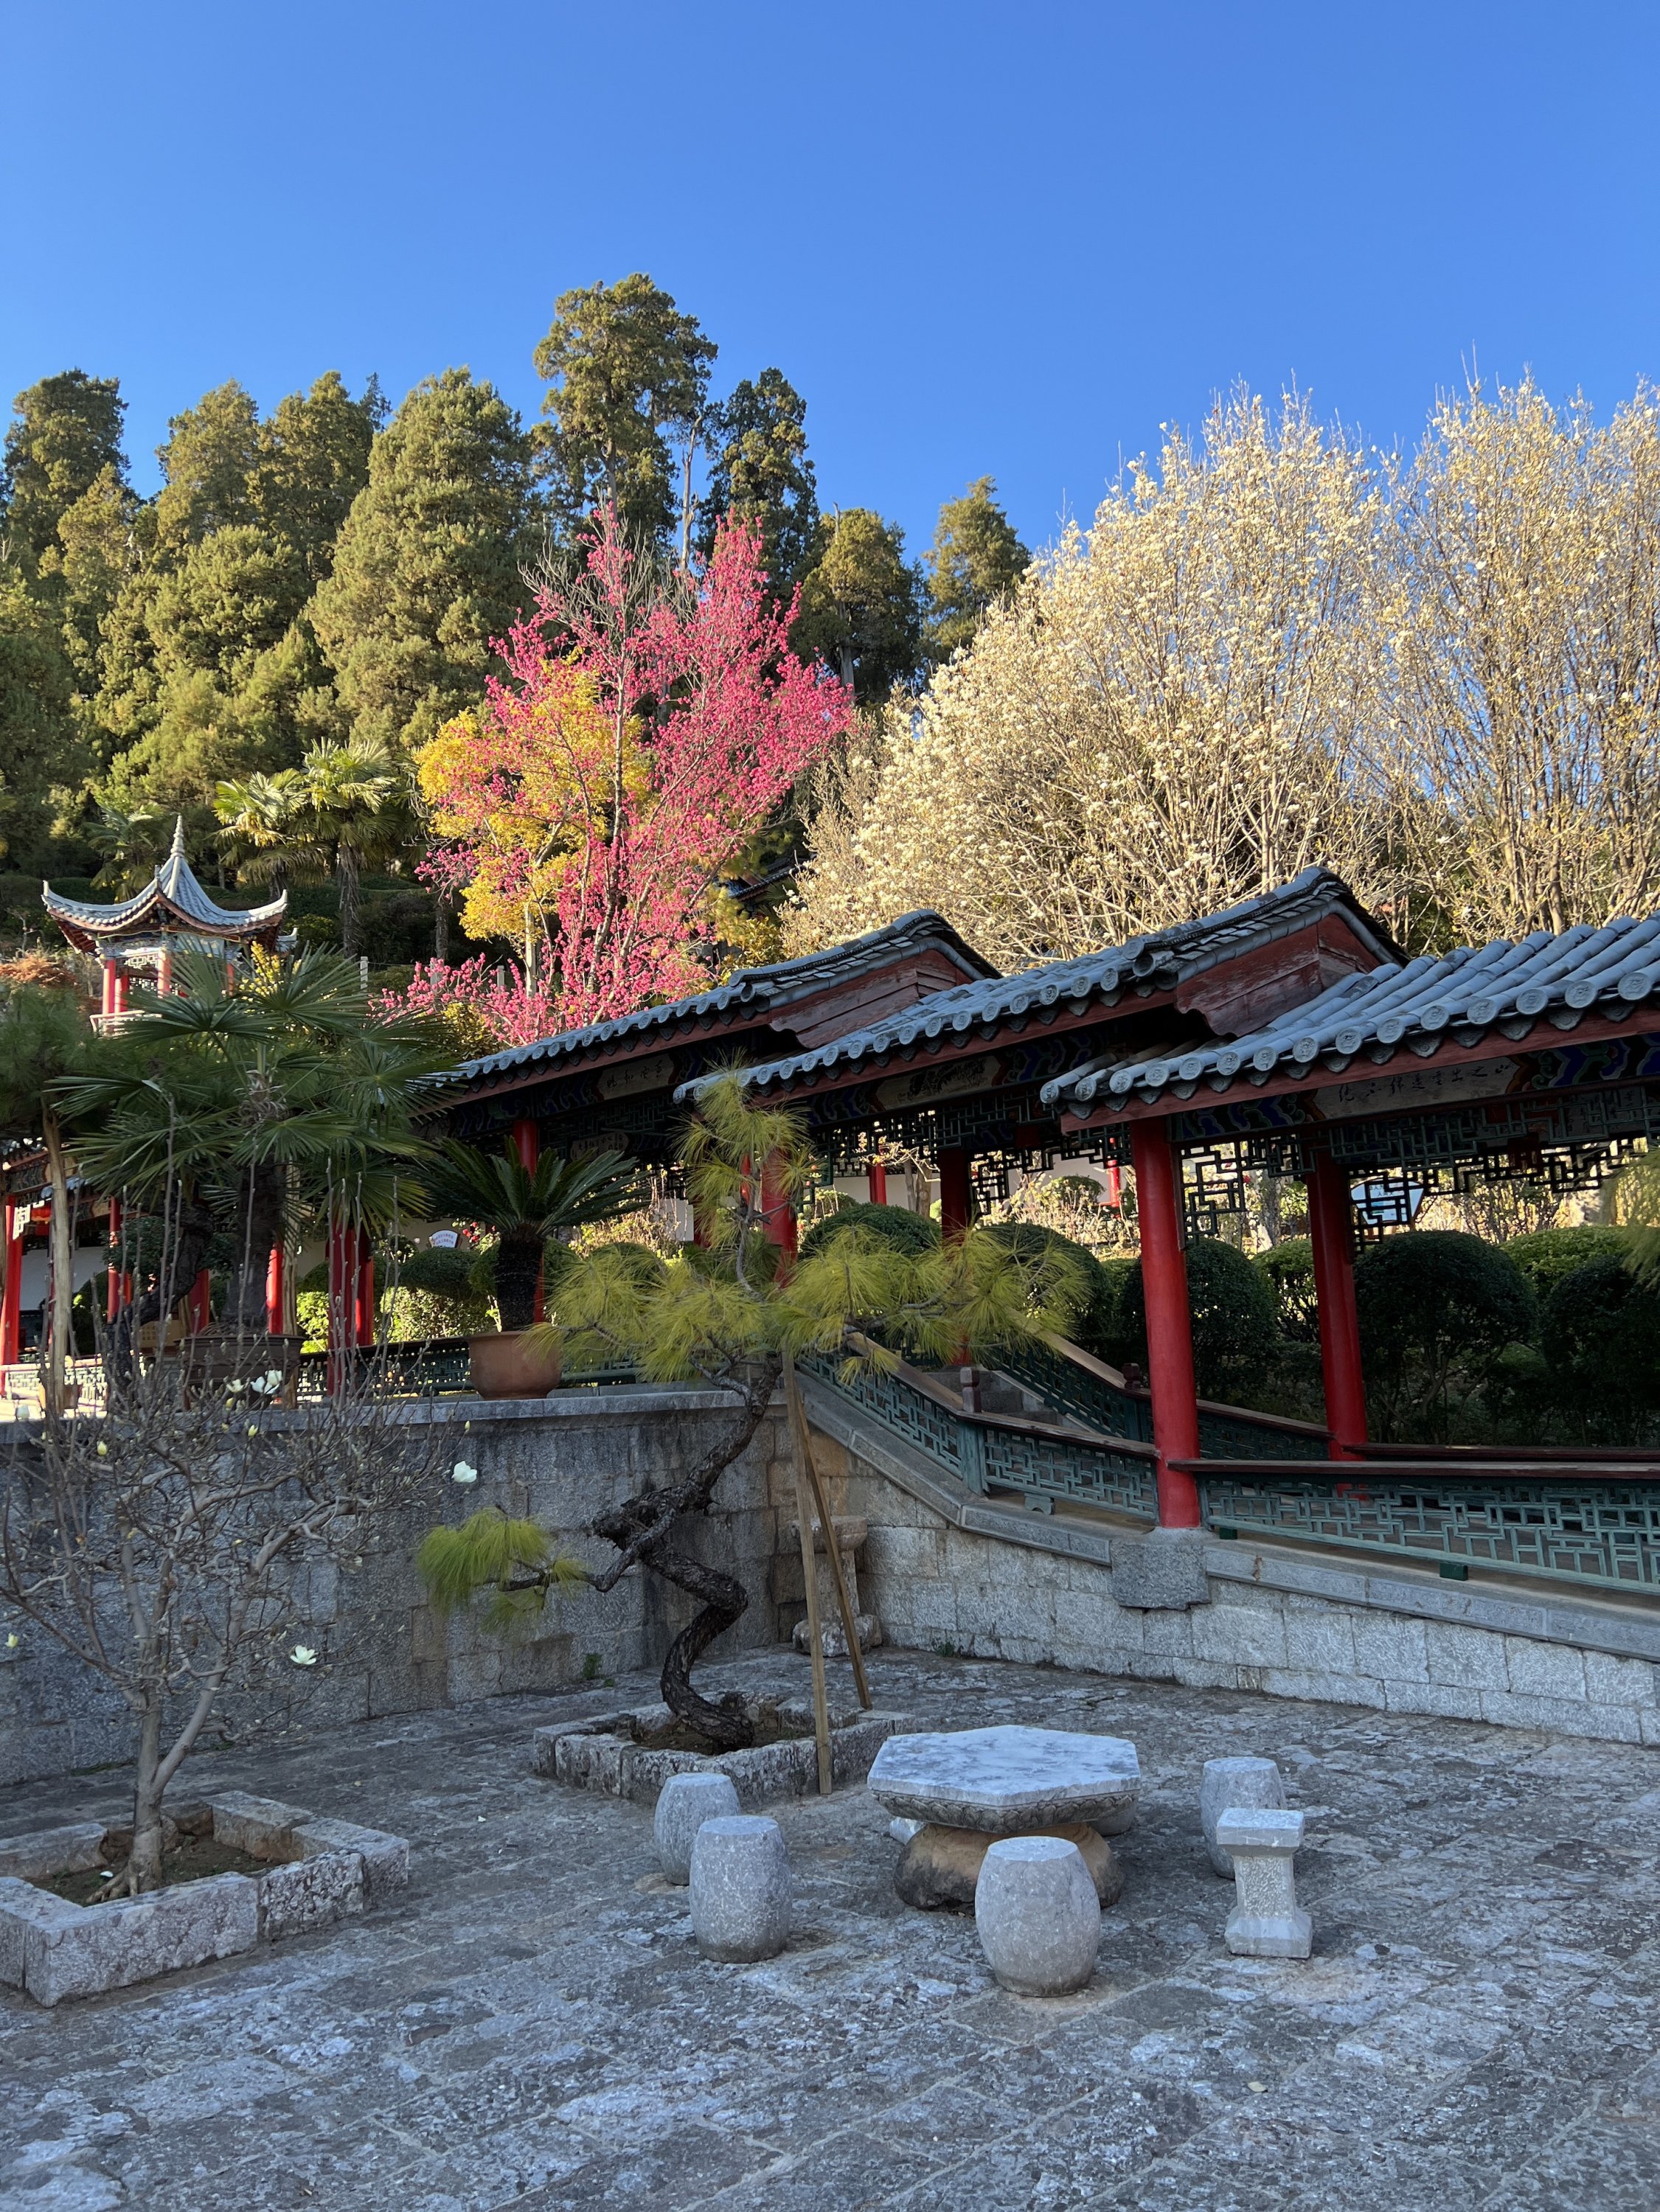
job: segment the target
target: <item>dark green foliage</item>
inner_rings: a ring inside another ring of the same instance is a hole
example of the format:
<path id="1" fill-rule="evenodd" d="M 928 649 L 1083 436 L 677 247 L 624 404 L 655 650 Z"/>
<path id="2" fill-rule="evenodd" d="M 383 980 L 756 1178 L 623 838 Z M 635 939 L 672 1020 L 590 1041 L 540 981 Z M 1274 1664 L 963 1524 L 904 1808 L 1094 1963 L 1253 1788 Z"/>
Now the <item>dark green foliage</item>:
<path id="1" fill-rule="evenodd" d="M 717 525 L 727 518 L 759 526 L 763 560 L 775 593 L 784 601 L 802 573 L 814 542 L 818 517 L 815 471 L 806 449 L 804 403 L 778 369 L 769 368 L 755 381 L 741 380 L 726 402 L 711 411 L 704 429 L 704 442 L 712 459 L 708 486 L 701 507 L 700 543 L 705 559 L 712 550 Z"/>
<path id="2" fill-rule="evenodd" d="M 1196 1384 L 1201 1396 L 1231 1402 L 1248 1402 L 1261 1396 L 1274 1366 L 1277 1349 L 1275 1299 L 1270 1285 L 1242 1252 L 1217 1240 L 1199 1237 L 1187 1246 L 1186 1261 Z M 1119 1340 L 1132 1346 L 1134 1358 L 1146 1363 L 1146 1313 L 1140 1262 L 1135 1261 L 1123 1288 L 1117 1330 Z"/>
<path id="3" fill-rule="evenodd" d="M 860 704 L 879 704 L 895 683 L 909 683 L 916 676 L 922 651 L 922 586 L 920 572 L 904 558 L 903 532 L 869 509 L 848 508 L 821 520 L 800 594 L 800 612 L 790 641 L 798 653 L 822 659 L 854 690 Z"/>
<path id="4" fill-rule="evenodd" d="M 1098 1358 L 1110 1360 L 1116 1336 L 1119 1288 L 1089 1249 L 1052 1229 L 1031 1222 L 988 1224 L 983 1234 L 1019 1258 L 1033 1261 L 1051 1252 L 1063 1254 L 1077 1268 L 1085 1288 L 1085 1299 L 1071 1327 L 1071 1340 Z"/>
<path id="5" fill-rule="evenodd" d="M 355 740 L 411 748 L 432 738 L 443 722 L 482 697 L 487 676 L 498 666 L 490 641 L 505 635 L 530 595 L 520 574 L 530 520 L 529 448 L 517 416 L 487 383 L 476 383 L 465 369 L 452 369 L 415 387 L 374 443 L 365 488 L 357 495 L 337 537 L 332 570 L 309 605 L 309 621 L 334 672 L 339 703 Z"/>
<path id="6" fill-rule="evenodd" d="M 1380 1440 L 1445 1442 L 1456 1407 L 1491 1385 L 1506 1346 L 1527 1340 L 1534 1324 L 1537 1302 L 1525 1275 L 1505 1250 L 1464 1232 L 1438 1230 L 1391 1237 L 1364 1251 L 1356 1267 L 1355 1282 L 1371 1424 Z"/>
<path id="7" fill-rule="evenodd" d="M 1552 1403 L 1576 1438 L 1592 1443 L 1633 1445 L 1653 1440 L 1660 1404 L 1660 1291 L 1638 1280 L 1619 1256 L 1604 1253 L 1557 1280 L 1544 1300 L 1539 1333 Z"/>
<path id="8" fill-rule="evenodd" d="M 1030 563 L 1031 556 L 996 501 L 994 479 L 985 476 L 969 486 L 962 498 L 942 504 L 933 541 L 926 562 L 928 580 L 928 644 L 933 657 L 942 661 L 970 642 L 988 609 L 1012 591 Z"/>
<path id="9" fill-rule="evenodd" d="M 95 379 L 77 369 L 45 378 L 15 397 L 15 420 L 7 434 L 0 471 L 0 535 L 9 539 L 13 556 L 33 574 L 55 544 L 64 514 L 89 490 L 106 466 L 125 472 L 121 438 L 124 408 L 116 379 Z"/>
<path id="10" fill-rule="evenodd" d="M 1543 1303 L 1558 1283 L 1593 1260 L 1606 1257 L 1622 1259 L 1627 1249 L 1627 1239 L 1620 1229 L 1596 1224 L 1542 1231 L 1513 1239 L 1502 1248 L 1529 1279 L 1538 1298 Z"/>
<path id="11" fill-rule="evenodd" d="M 703 414 L 710 368 L 718 349 L 673 298 L 637 271 L 612 285 L 597 284 L 565 292 L 556 301 L 554 323 L 534 352 L 534 368 L 550 385 L 536 436 L 555 511 L 568 531 L 577 530 L 602 500 L 614 504 L 627 531 L 655 544 L 667 539 L 677 504 L 672 445 L 684 442 Z"/>
<path id="12" fill-rule="evenodd" d="M 800 1256 L 809 1257 L 822 1250 L 831 1237 L 848 1228 L 859 1227 L 880 1237 L 903 1252 L 918 1255 L 938 1248 L 940 1241 L 939 1224 L 900 1206 L 857 1203 L 844 1206 L 833 1216 L 815 1224 L 800 1239 Z"/>
<path id="13" fill-rule="evenodd" d="M 400 1287 L 456 1302 L 466 1302 L 475 1296 L 471 1276 L 476 1255 L 469 1248 L 459 1246 L 451 1248 L 429 1247 L 417 1250 L 399 1263 L 397 1278 Z M 326 1288 L 326 1268 L 323 1283 L 316 1287 Z"/>
<path id="14" fill-rule="evenodd" d="M 1252 1261 L 1271 1286 L 1275 1300 L 1279 1329 L 1282 1336 L 1291 1342 L 1310 1344 L 1318 1342 L 1318 1316 L 1311 1240 L 1305 1236 L 1284 1238 Z"/>

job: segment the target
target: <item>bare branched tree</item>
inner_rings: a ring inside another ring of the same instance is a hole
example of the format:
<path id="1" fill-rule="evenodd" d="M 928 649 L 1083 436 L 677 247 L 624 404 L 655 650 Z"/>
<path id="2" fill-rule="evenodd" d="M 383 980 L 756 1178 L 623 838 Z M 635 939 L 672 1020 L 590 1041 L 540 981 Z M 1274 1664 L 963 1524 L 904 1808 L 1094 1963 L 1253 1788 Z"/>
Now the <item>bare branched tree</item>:
<path id="1" fill-rule="evenodd" d="M 434 1482 L 448 1443 L 441 1428 L 375 1391 L 373 1370 L 362 1370 L 353 1390 L 316 1407 L 289 1410 L 273 1403 L 283 1378 L 275 1371 L 252 1382 L 193 1389 L 173 1363 L 135 1375 L 104 1416 L 14 1425 L 0 1474 L 0 1605 L 114 1689 L 131 1715 L 136 1771 L 131 1855 L 110 1893 L 145 1892 L 162 1881 L 163 1799 L 190 1753 L 234 1707 L 241 1733 L 284 1717 L 326 1664 L 325 1634 L 307 1626 L 307 1571 L 324 1563 L 359 1563 L 392 1535 L 406 1537 L 397 1511 Z"/>

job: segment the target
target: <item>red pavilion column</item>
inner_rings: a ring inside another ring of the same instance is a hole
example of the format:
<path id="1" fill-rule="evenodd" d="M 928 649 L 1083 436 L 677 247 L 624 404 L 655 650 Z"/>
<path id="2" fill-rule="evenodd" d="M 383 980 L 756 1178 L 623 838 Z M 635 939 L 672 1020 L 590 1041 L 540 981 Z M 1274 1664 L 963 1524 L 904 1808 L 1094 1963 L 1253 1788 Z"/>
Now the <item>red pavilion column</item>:
<path id="1" fill-rule="evenodd" d="M 8 1198 L 4 1206 L 4 1289 L 0 1294 L 0 1366 L 18 1365 L 21 1356 L 21 1319 L 22 1281 L 22 1220 L 26 1212 Z"/>
<path id="2" fill-rule="evenodd" d="M 1332 1437 L 1331 1455 L 1338 1459 L 1359 1458 L 1367 1436 L 1365 1397 L 1353 1276 L 1353 1224 L 1348 1178 L 1336 1162 L 1327 1157 L 1318 1160 L 1308 1182 L 1310 1231 L 1327 1421 Z"/>
<path id="3" fill-rule="evenodd" d="M 372 1346 L 375 1340 L 376 1309 L 375 1270 L 371 1243 L 368 1232 L 361 1228 L 356 1233 L 356 1259 L 353 1281 L 354 1300 L 354 1338 L 358 1347 Z"/>
<path id="4" fill-rule="evenodd" d="M 268 1258 L 265 1297 L 267 1334 L 274 1336 L 284 1334 L 286 1282 L 286 1249 L 282 1243 L 273 1244 Z"/>
<path id="5" fill-rule="evenodd" d="M 764 1237 L 779 1249 L 781 1277 L 793 1271 L 797 1255 L 798 1226 L 794 1208 L 784 1187 L 776 1155 L 769 1155 L 763 1166 L 761 1196 L 761 1224 Z"/>
<path id="6" fill-rule="evenodd" d="M 106 954 L 100 961 L 101 975 L 100 1016 L 106 1019 L 116 1012 L 116 994 L 118 974 L 118 965 L 112 955 Z"/>
<path id="7" fill-rule="evenodd" d="M 966 1146 L 941 1147 L 937 1157 L 942 1241 L 948 1243 L 960 1242 L 966 1234 L 972 1218 L 971 1154 Z"/>
<path id="8" fill-rule="evenodd" d="M 512 1129 L 512 1141 L 526 1176 L 534 1176 L 539 1162 L 539 1130 L 535 1120 L 521 1116 L 514 1121 Z M 533 1308 L 533 1320 L 539 1324 L 545 1317 L 544 1271 L 538 1267 Z"/>
<path id="9" fill-rule="evenodd" d="M 330 1226 L 327 1246 L 328 1291 L 329 1389 L 331 1395 L 341 1395 L 346 1388 L 350 1364 L 349 1352 L 356 1336 L 357 1275 L 357 1231 L 340 1222 Z"/>
<path id="10" fill-rule="evenodd" d="M 110 1204 L 108 1240 L 110 1257 L 106 1291 L 106 1321 L 112 1324 L 131 1297 L 132 1280 L 131 1272 L 119 1268 L 119 1261 L 124 1231 L 124 1215 L 122 1203 L 119 1198 L 112 1198 Z"/>
<path id="11" fill-rule="evenodd" d="M 191 1334 L 199 1334 L 210 1328 L 211 1317 L 210 1297 L 210 1272 L 206 1268 L 200 1270 L 193 1282 L 189 1295 L 188 1327 Z"/>
<path id="12" fill-rule="evenodd" d="M 1180 1204 L 1179 1164 L 1164 1123 L 1149 1121 L 1133 1125 L 1133 1163 L 1135 1174 L 1154 1436 L 1158 1454 L 1157 1482 L 1159 1527 L 1195 1528 L 1201 1522 L 1197 1482 L 1170 1463 L 1199 1457 L 1198 1418 Z"/>
<path id="13" fill-rule="evenodd" d="M 868 1172 L 868 1194 L 871 1204 L 885 1206 L 888 1202 L 887 1184 L 885 1164 L 879 1159 L 870 1163 Z"/>

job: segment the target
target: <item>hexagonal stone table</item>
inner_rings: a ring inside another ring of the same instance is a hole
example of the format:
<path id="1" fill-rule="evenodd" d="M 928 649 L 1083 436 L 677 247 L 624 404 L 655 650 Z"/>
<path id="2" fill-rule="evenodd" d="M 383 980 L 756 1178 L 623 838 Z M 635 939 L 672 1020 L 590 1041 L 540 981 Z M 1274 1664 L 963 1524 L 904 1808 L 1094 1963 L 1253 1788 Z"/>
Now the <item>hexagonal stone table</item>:
<path id="1" fill-rule="evenodd" d="M 972 1909 L 985 1853 L 995 1838 L 1043 1833 L 1073 1840 L 1082 1852 L 1102 1905 L 1115 1902 L 1122 1880 L 1104 1834 L 1119 1834 L 1130 1825 L 1140 1775 L 1134 1745 L 1120 1739 L 1016 1725 L 946 1734 L 898 1735 L 888 1739 L 870 1771 L 868 1787 L 885 1808 L 923 1825 L 906 1843 L 894 1880 L 900 1897 L 918 1908 Z"/>

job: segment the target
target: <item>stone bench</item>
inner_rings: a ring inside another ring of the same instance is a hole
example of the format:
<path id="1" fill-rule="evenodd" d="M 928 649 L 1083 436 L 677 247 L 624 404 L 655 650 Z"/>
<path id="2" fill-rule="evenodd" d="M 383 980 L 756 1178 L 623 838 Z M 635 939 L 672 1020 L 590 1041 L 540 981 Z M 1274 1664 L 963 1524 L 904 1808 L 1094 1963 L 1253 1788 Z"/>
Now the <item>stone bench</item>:
<path id="1" fill-rule="evenodd" d="M 1217 1845 L 1231 1854 L 1236 1885 L 1236 1904 L 1227 1920 L 1225 1940 L 1230 1951 L 1239 1955 L 1275 1959 L 1307 1959 L 1311 1954 L 1310 1916 L 1297 1905 L 1293 1861 L 1303 1838 L 1305 1816 L 1299 1811 L 1266 1808 L 1227 1808 L 1217 1820 Z"/>

